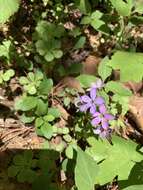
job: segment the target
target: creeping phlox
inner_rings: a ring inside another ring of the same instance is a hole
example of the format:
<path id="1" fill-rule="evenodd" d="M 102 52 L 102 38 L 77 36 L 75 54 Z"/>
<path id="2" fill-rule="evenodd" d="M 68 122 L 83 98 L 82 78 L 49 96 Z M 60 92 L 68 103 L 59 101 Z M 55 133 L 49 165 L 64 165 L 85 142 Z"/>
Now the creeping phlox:
<path id="1" fill-rule="evenodd" d="M 90 89 L 88 91 L 86 95 L 83 95 L 79 97 L 78 106 L 80 111 L 85 113 L 89 112 L 91 116 L 91 123 L 94 128 L 93 131 L 94 133 L 99 135 L 101 138 L 105 138 L 105 137 L 109 136 L 112 130 L 111 130 L 109 122 L 110 120 L 114 120 L 114 116 L 108 113 L 107 107 L 106 107 L 104 98 L 100 96 L 96 95 L 98 94 L 97 92 L 104 86 L 103 82 L 99 79 L 96 83 L 92 85 Z"/>

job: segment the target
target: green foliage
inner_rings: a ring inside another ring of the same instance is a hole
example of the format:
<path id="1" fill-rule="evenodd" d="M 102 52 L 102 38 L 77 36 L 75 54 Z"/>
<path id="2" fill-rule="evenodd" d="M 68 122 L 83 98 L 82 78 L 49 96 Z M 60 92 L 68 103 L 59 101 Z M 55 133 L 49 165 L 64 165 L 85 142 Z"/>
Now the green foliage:
<path id="1" fill-rule="evenodd" d="M 15 109 L 18 110 L 24 111 L 28 111 L 36 107 L 37 105 L 37 99 L 38 101 L 37 97 L 29 96 L 25 96 L 26 97 L 22 97 L 20 100 L 16 101 L 15 105 Z"/>
<path id="2" fill-rule="evenodd" d="M 143 189 L 143 185 L 132 185 L 134 186 L 130 186 L 122 190 L 142 190 Z"/>
<path id="3" fill-rule="evenodd" d="M 113 145 L 112 145 L 106 140 L 97 140 L 94 138 L 89 138 L 88 141 L 91 147 L 87 148 L 86 152 L 91 156 L 92 156 L 95 161 L 98 162 L 102 161 L 99 165 L 99 174 L 98 174 L 96 183 L 103 184 L 107 183 L 113 180 L 115 176 L 119 175 L 118 176 L 118 180 L 127 180 L 131 170 L 135 164 L 135 162 L 140 162 L 143 158 L 143 157 L 140 153 L 136 151 L 137 145 L 137 144 L 130 140 L 125 140 L 119 137 L 113 135 L 112 140 Z"/>
<path id="4" fill-rule="evenodd" d="M 101 20 L 101 18 L 103 15 L 104 14 L 99 11 L 96 11 L 94 12 L 89 16 L 84 16 L 82 20 L 81 19 L 81 24 L 88 24 L 89 26 L 89 24 L 96 30 L 98 30 L 101 26 L 105 24 L 103 20 Z"/>
<path id="5" fill-rule="evenodd" d="M 1 0 L 0 3 L 0 23 L 3 24 L 10 18 L 8 17 L 11 17 L 16 11 L 17 13 L 20 4 L 20 0 Z"/>
<path id="6" fill-rule="evenodd" d="M 13 69 L 9 69 L 6 71 L 4 73 L 2 69 L 0 72 L 0 85 L 6 83 L 4 82 L 8 82 L 15 74 L 15 71 Z"/>
<path id="7" fill-rule="evenodd" d="M 21 154 L 15 155 L 11 163 L 9 161 L 8 176 L 16 179 L 21 183 L 29 183 L 32 190 L 77 190 L 94 190 L 96 185 L 104 185 L 107 183 L 112 183 L 114 178 L 118 175 L 118 182 L 120 189 L 131 190 L 142 188 L 143 180 L 143 156 L 141 150 L 138 150 L 138 144 L 130 140 L 126 140 L 117 136 L 110 136 L 101 140 L 96 133 L 95 135 L 91 123 L 92 117 L 88 109 L 87 113 L 77 112 L 80 106 L 79 97 L 84 94 L 84 90 L 87 90 L 87 95 L 91 95 L 89 88 L 99 80 L 99 76 L 104 83 L 102 88 L 97 90 L 97 96 L 103 97 L 108 111 L 116 117 L 113 121 L 109 121 L 109 125 L 114 133 L 122 131 L 120 127 L 125 128 L 128 120 L 129 103 L 129 99 L 133 94 L 129 89 L 124 86 L 124 82 L 141 82 L 143 78 L 143 54 L 138 52 L 142 52 L 142 43 L 143 39 L 141 26 L 143 19 L 143 4 L 142 0 L 96 0 L 75 0 L 71 1 L 55 0 L 43 0 L 39 1 L 35 0 L 26 1 L 14 0 L 0 0 L 0 83 L 1 87 L 0 92 L 0 104 L 3 99 L 15 101 L 14 110 L 12 106 L 12 117 L 17 117 L 28 126 L 35 126 L 35 130 L 42 140 L 41 148 L 49 151 L 42 151 L 34 153 L 34 151 L 28 150 Z M 94 75 L 84 74 L 82 67 L 87 56 L 96 54 L 101 57 L 106 56 L 98 65 L 93 59 L 93 65 L 87 61 L 87 67 L 92 66 L 97 69 Z M 6 120 L 9 115 L 2 110 L 2 119 Z M 11 22 L 7 22 L 14 13 L 16 18 Z M 117 71 L 121 78 L 117 81 L 115 76 Z M 96 103 L 90 98 L 89 104 Z M 136 140 L 138 133 L 132 137 Z M 18 10 L 21 2 L 21 6 L 19 12 L 15 14 Z M 98 113 L 101 110 L 96 106 Z M 71 80 L 75 76 L 77 80 Z M 56 105 L 62 109 L 56 109 Z M 106 186 L 98 188 L 106 189 Z M 68 76 L 68 80 L 63 79 Z"/>
<path id="8" fill-rule="evenodd" d="M 20 77 L 19 81 L 21 85 L 24 85 L 24 90 L 26 91 L 31 95 L 33 95 L 37 93 L 37 89 L 40 85 L 41 81 L 44 77 L 43 73 L 39 71 L 34 72 L 36 73 L 30 72 L 27 74 L 27 77 Z"/>
<path id="9" fill-rule="evenodd" d="M 108 58 L 106 56 L 101 62 L 99 65 L 98 69 L 98 73 L 99 75 L 102 79 L 104 81 L 110 76 L 112 72 L 112 68 L 107 65 Z"/>
<path id="10" fill-rule="evenodd" d="M 78 40 L 74 47 L 74 49 L 78 49 L 83 48 L 84 45 L 86 41 L 86 37 L 82 36 L 78 39 Z"/>
<path id="11" fill-rule="evenodd" d="M 90 6 L 89 0 L 75 0 L 75 3 L 76 5 L 83 14 L 85 14 L 89 13 L 91 9 L 91 4 Z"/>
<path id="12" fill-rule="evenodd" d="M 8 64 L 10 64 L 11 58 L 13 55 L 14 48 L 12 42 L 9 40 L 4 40 L 0 46 L 0 57 L 5 59 Z"/>
<path id="13" fill-rule="evenodd" d="M 36 34 L 35 32 L 34 38 L 36 41 L 35 46 L 36 44 L 36 49 L 39 54 L 39 55 L 43 56 L 46 61 L 49 62 L 53 61 L 55 59 L 61 58 L 63 55 L 63 53 L 61 49 L 61 43 L 60 39 L 63 35 L 64 33 L 64 29 L 62 25 L 58 25 L 54 24 L 44 21 L 39 21 L 36 28 Z"/>
<path id="14" fill-rule="evenodd" d="M 33 160 L 33 155 L 32 151 L 26 151 L 22 154 L 23 155 L 19 154 L 15 156 L 14 155 L 13 161 L 13 165 L 8 168 L 8 176 L 11 177 L 15 177 L 16 175 L 18 182 L 26 182 L 30 183 L 34 181 L 36 177 L 36 172 L 35 172 L 31 169 L 36 168 L 37 164 L 37 162 L 34 158 Z"/>
<path id="15" fill-rule="evenodd" d="M 98 78 L 92 75 L 91 75 L 82 74 L 78 76 L 77 79 L 80 83 L 81 87 L 87 88 L 91 86 L 91 84 L 96 82 L 97 79 Z"/>
<path id="16" fill-rule="evenodd" d="M 131 81 L 138 82 L 142 80 L 143 76 L 143 62 L 142 64 L 143 55 L 142 53 L 126 52 L 121 51 L 117 51 L 107 63 L 107 65 L 112 67 L 115 70 L 120 70 L 120 81 L 123 82 Z"/>
<path id="17" fill-rule="evenodd" d="M 116 9 L 119 14 L 119 15 L 124 16 L 130 16 L 132 7 L 133 7 L 133 0 L 125 0 L 127 1 L 122 0 L 118 1 L 114 0 L 110 0 L 110 1 L 115 9 Z"/>
<path id="18" fill-rule="evenodd" d="M 79 148 L 78 149 L 77 154 L 77 158 L 75 170 L 75 180 L 76 186 L 77 186 L 79 190 L 94 190 L 94 185 L 96 182 L 96 180 L 98 173 L 99 168 L 96 163 L 89 155 L 84 152 Z"/>

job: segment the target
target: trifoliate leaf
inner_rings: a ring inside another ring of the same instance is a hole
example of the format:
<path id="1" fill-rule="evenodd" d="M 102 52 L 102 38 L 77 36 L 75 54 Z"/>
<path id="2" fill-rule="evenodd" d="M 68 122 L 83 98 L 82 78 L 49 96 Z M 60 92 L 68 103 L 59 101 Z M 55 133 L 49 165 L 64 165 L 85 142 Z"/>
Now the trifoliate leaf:
<path id="1" fill-rule="evenodd" d="M 42 99 L 38 99 L 37 102 L 36 113 L 35 111 L 36 115 L 40 116 L 43 115 L 45 115 L 47 112 L 48 108 L 48 104 L 43 101 Z"/>
<path id="2" fill-rule="evenodd" d="M 37 105 L 37 98 L 35 97 L 29 96 L 25 96 L 27 97 L 23 97 L 15 102 L 15 109 L 17 110 L 28 111 L 36 107 Z"/>
<path id="3" fill-rule="evenodd" d="M 60 50 L 56 50 L 52 51 L 52 52 L 55 58 L 57 58 L 57 59 L 62 57 L 63 56 L 63 52 Z"/>
<path id="4" fill-rule="evenodd" d="M 35 117 L 30 116 L 26 116 L 26 114 L 24 113 L 20 116 L 20 120 L 24 123 L 32 123 L 34 121 Z"/>
<path id="5" fill-rule="evenodd" d="M 8 176 L 11 177 L 15 177 L 19 171 L 20 168 L 17 166 L 12 165 L 12 167 L 11 165 L 8 169 Z"/>
<path id="6" fill-rule="evenodd" d="M 44 79 L 40 84 L 38 89 L 38 93 L 41 95 L 48 95 L 52 89 L 53 85 L 53 83 L 52 79 Z"/>
<path id="7" fill-rule="evenodd" d="M 52 125 L 51 125 L 48 123 L 44 123 L 41 127 L 41 131 L 44 137 L 47 137 L 45 138 L 50 139 L 52 137 L 53 133 L 53 129 Z"/>

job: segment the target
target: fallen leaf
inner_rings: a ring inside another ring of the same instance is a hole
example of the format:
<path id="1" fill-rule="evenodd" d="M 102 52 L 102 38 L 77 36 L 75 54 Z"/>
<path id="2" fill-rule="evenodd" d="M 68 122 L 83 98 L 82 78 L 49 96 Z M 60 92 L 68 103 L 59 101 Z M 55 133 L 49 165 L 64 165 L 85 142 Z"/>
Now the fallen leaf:
<path id="1" fill-rule="evenodd" d="M 129 110 L 131 114 L 133 117 L 133 119 L 137 125 L 136 125 L 139 129 L 140 130 L 143 132 L 143 97 L 133 96 L 130 98 L 129 105 Z"/>
<path id="2" fill-rule="evenodd" d="M 99 56 L 95 55 L 89 55 L 86 59 L 82 64 L 83 64 L 82 74 L 86 74 L 95 75 L 97 74 L 98 66 L 101 60 L 101 58 Z"/>

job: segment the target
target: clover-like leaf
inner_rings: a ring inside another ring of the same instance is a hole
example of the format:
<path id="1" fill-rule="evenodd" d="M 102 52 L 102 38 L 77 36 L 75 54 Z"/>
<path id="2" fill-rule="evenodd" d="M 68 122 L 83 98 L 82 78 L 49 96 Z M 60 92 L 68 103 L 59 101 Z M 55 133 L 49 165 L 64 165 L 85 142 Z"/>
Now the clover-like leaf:
<path id="1" fill-rule="evenodd" d="M 15 102 L 15 109 L 18 110 L 24 111 L 28 111 L 36 107 L 37 105 L 37 97 L 27 96 L 25 97 L 23 97 Z"/>

